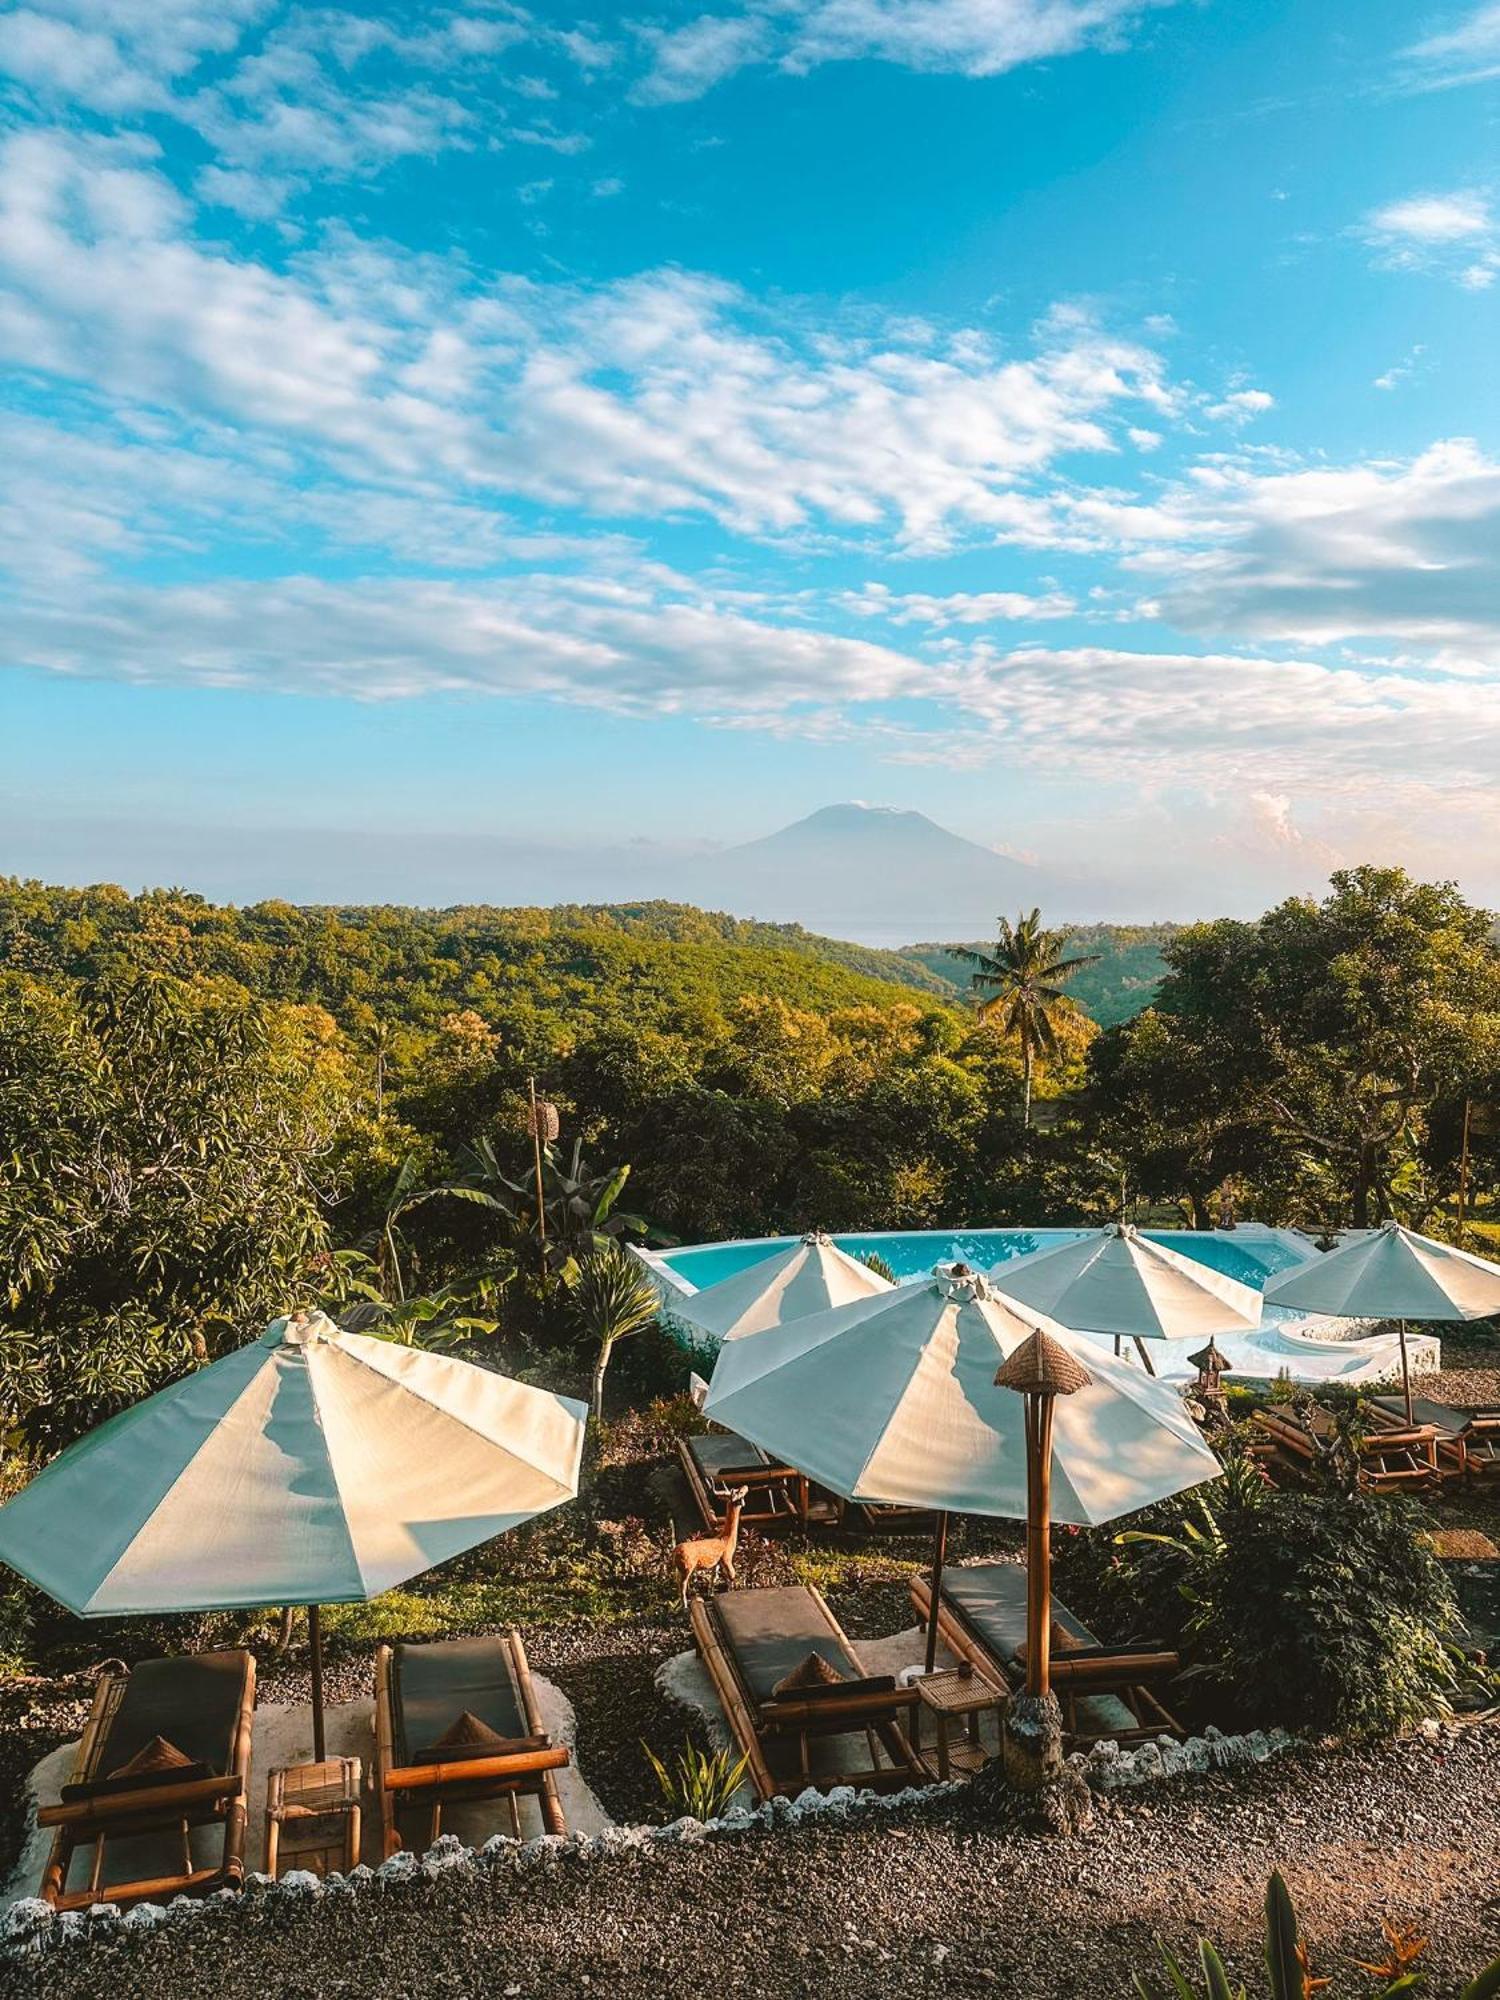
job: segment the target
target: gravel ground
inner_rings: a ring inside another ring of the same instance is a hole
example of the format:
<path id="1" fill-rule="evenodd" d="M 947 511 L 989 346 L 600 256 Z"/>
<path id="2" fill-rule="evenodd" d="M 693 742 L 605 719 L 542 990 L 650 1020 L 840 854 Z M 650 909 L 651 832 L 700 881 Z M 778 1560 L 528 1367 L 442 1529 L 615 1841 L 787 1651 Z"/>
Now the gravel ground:
<path id="1" fill-rule="evenodd" d="M 1267 1872 L 1279 1864 L 1290 1882 L 1318 1972 L 1342 1973 L 1345 1992 L 1368 1989 L 1347 1960 L 1378 1956 L 1380 1915 L 1419 1923 L 1432 1942 L 1426 1960 L 1433 2000 L 1452 1995 L 1500 1946 L 1500 1729 L 1484 1725 L 1437 1745 L 1416 1741 L 1367 1751 L 1300 1752 L 1268 1766 L 1102 1804 L 1097 1826 L 1079 1839 L 1042 1841 L 974 1821 L 961 1804 L 662 1851 L 622 1862 L 517 1878 L 470 1875 L 317 1906 L 225 1906 L 193 1924 L 87 1953 L 60 1953 L 16 1973 L 15 2000 L 165 2000 L 248 1991 L 291 2000 L 492 1994 L 536 2000 L 600 1991 L 627 2000 L 675 1994 L 866 2000 L 866 1995 L 1006 1995 L 1043 2000 L 1125 1993 L 1131 1969 L 1150 1967 L 1158 1935 L 1184 1948 L 1205 1929 L 1258 1991 L 1259 1910 Z"/>

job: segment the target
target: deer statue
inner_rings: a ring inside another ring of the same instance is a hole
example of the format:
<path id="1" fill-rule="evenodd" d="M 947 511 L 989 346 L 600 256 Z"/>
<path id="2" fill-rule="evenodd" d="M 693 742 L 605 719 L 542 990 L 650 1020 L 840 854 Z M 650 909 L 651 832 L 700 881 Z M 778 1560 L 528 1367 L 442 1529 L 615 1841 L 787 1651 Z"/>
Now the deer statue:
<path id="1" fill-rule="evenodd" d="M 734 1564 L 741 1514 L 749 1489 L 743 1486 L 725 1491 L 725 1515 L 721 1534 L 691 1537 L 677 1544 L 674 1550 L 674 1562 L 681 1581 L 681 1600 L 684 1610 L 687 1605 L 689 1586 L 693 1575 L 701 1569 L 712 1574 L 721 1569 L 732 1586 L 736 1579 Z"/>

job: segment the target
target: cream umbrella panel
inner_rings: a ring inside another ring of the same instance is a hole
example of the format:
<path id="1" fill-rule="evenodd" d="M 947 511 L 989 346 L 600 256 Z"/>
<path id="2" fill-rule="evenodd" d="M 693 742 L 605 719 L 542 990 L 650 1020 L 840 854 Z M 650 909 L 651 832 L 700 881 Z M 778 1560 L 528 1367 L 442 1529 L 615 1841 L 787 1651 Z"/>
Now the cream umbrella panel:
<path id="1" fill-rule="evenodd" d="M 1024 1520 L 1028 1517 L 1028 1457 L 1024 1400 L 995 1379 L 1006 1358 L 1040 1329 L 1084 1362 L 1089 1380 L 1057 1406 L 1052 1444 L 1051 1517 L 1065 1525 L 1099 1525 L 1219 1475 L 1221 1468 L 1173 1390 L 997 1293 L 982 1276 L 959 1267 L 940 1268 L 929 1281 L 782 1325 L 720 1350 L 705 1413 L 849 1500 L 931 1508 L 940 1521 L 934 1572 L 942 1570 L 944 1518 L 953 1511 Z"/>
<path id="2" fill-rule="evenodd" d="M 692 1296 L 673 1302 L 673 1312 L 724 1342 L 763 1332 L 786 1321 L 891 1292 L 891 1282 L 839 1248 L 826 1234 L 811 1231 L 798 1241 Z"/>
<path id="3" fill-rule="evenodd" d="M 315 1747 L 322 1756 L 321 1660 L 316 1606 L 371 1599 L 422 1571 L 559 1505 L 576 1495 L 586 1413 L 583 1405 L 454 1358 L 342 1331 L 321 1313 L 278 1319 L 262 1337 L 120 1414 L 61 1454 L 0 1511 L 0 1558 L 81 1618 L 305 1603 L 313 1614 Z"/>
<path id="4" fill-rule="evenodd" d="M 1261 1294 L 1251 1287 L 1158 1243 L 1128 1224 L 1118 1224 L 996 1266 L 991 1281 L 1007 1296 L 1074 1331 L 1133 1340 L 1148 1371 L 1151 1367 L 1145 1341 L 1199 1338 L 1253 1331 L 1261 1322 Z"/>
<path id="5" fill-rule="evenodd" d="M 1413 1415 L 1406 1328 L 1408 1321 L 1464 1322 L 1500 1315 L 1500 1265 L 1389 1221 L 1377 1230 L 1360 1235 L 1268 1282 L 1265 1293 L 1266 1302 L 1334 1317 L 1394 1319 L 1398 1322 L 1404 1398 L 1409 1422 Z"/>

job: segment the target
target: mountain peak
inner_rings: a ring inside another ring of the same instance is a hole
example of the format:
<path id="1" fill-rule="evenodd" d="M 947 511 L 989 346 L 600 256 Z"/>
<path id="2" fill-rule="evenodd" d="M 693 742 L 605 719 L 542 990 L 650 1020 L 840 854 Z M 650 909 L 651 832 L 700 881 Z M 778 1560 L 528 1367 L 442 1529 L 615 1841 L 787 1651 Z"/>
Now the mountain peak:
<path id="1" fill-rule="evenodd" d="M 963 936 L 988 934 L 998 913 L 1038 900 L 1034 870 L 954 833 L 919 811 L 850 801 L 821 807 L 797 822 L 698 863 L 685 886 L 689 899 L 765 920 L 798 922 L 828 934 L 900 942 L 918 935 Z"/>

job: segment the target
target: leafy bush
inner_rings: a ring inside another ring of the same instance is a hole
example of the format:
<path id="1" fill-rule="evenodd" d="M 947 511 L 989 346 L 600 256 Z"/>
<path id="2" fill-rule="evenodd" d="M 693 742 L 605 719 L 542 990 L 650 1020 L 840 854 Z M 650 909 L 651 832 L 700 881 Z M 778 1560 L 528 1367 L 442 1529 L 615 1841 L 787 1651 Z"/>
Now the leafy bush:
<path id="1" fill-rule="evenodd" d="M 642 1746 L 658 1781 L 664 1801 L 674 1816 L 708 1820 L 722 1815 L 743 1782 L 749 1757 L 734 1758 L 729 1750 L 706 1751 L 688 1740 L 669 1766 L 646 1743 Z"/>
<path id="2" fill-rule="evenodd" d="M 1405 1499 L 1357 1493 L 1297 1493 L 1261 1488 L 1247 1469 L 1233 1472 L 1223 1486 L 1153 1508 L 1108 1547 L 1100 1534 L 1073 1537 L 1059 1564 L 1059 1583 L 1117 1638 L 1145 1638 L 1177 1646 L 1189 1655 L 1198 1682 L 1223 1696 L 1229 1719 L 1240 1728 L 1268 1724 L 1359 1739 L 1394 1733 L 1445 1707 L 1457 1679 L 1456 1657 L 1448 1642 L 1457 1620 L 1450 1582 L 1424 1535 L 1421 1512 Z"/>

